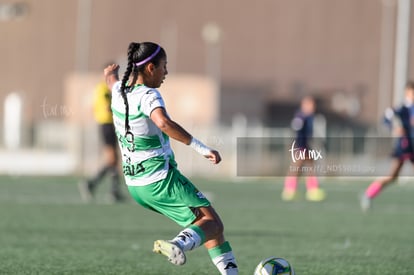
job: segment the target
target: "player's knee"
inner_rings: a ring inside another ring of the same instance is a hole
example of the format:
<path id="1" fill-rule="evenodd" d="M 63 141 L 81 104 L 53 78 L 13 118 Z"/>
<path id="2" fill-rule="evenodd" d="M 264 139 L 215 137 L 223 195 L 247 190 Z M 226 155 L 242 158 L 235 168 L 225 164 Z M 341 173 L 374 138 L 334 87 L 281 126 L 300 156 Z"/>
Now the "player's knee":
<path id="1" fill-rule="evenodd" d="M 204 230 L 208 232 L 207 236 L 208 235 L 212 237 L 216 237 L 222 235 L 224 231 L 224 226 L 220 218 L 213 208 L 201 208 L 197 210 L 199 210 L 198 219 L 199 223 L 198 223 Z"/>
<path id="2" fill-rule="evenodd" d="M 223 235 L 224 229 L 223 223 L 218 219 L 213 219 L 203 218 L 205 219 L 201 219 L 199 225 L 203 230 L 205 232 L 207 239 L 215 239 L 220 236 Z"/>
<path id="3" fill-rule="evenodd" d="M 222 235 L 224 231 L 224 226 L 220 219 L 216 219 L 213 221 L 214 227 L 213 225 L 214 230 L 213 235 L 218 236 Z"/>

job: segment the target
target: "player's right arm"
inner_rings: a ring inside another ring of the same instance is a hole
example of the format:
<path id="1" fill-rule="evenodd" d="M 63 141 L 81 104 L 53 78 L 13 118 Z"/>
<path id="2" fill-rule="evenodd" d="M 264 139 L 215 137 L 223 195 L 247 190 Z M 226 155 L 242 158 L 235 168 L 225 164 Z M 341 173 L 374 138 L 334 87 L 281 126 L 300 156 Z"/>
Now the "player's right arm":
<path id="1" fill-rule="evenodd" d="M 104 75 L 105 81 L 109 89 L 112 90 L 113 85 L 118 81 L 119 81 L 119 74 L 118 76 L 119 65 L 117 64 L 113 64 L 108 66 L 104 69 Z"/>

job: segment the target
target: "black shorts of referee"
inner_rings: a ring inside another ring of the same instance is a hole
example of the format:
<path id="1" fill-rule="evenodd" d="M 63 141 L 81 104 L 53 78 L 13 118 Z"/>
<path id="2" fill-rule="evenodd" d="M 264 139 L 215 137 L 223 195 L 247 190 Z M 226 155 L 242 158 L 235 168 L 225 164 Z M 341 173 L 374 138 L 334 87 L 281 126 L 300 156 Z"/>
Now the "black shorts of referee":
<path id="1" fill-rule="evenodd" d="M 113 123 L 107 123 L 103 124 L 100 124 L 100 128 L 102 139 L 105 145 L 112 146 L 117 146 L 117 139 L 114 126 Z"/>

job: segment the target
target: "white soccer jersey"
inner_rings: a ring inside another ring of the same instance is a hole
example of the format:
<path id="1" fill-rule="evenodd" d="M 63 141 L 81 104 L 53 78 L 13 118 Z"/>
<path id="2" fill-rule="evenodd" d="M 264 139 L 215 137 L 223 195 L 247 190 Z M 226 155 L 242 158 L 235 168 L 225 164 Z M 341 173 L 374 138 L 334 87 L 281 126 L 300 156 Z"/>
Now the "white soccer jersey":
<path id="1" fill-rule="evenodd" d="M 127 185 L 134 186 L 143 186 L 166 178 L 169 167 L 169 161 L 174 159 L 168 136 L 161 131 L 153 122 L 149 116 L 154 109 L 160 107 L 165 107 L 161 94 L 158 90 L 141 85 L 137 85 L 132 89 L 126 92 L 129 106 L 129 119 L 130 131 L 134 137 L 133 143 L 125 135 L 125 105 L 120 91 L 121 81 L 117 81 L 112 88 L 112 101 L 111 106 L 113 113 L 113 118 L 116 132 L 122 156 L 122 165 Z"/>

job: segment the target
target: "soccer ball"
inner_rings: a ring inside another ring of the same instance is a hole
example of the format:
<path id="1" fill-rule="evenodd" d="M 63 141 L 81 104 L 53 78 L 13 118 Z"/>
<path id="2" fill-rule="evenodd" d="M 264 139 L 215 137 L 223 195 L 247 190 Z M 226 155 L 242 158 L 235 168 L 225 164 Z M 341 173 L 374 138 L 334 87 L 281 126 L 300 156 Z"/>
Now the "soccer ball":
<path id="1" fill-rule="evenodd" d="M 254 272 L 254 275 L 295 275 L 293 268 L 289 263 L 288 261 L 282 258 L 278 257 L 270 257 L 260 262 L 257 266 Z"/>

